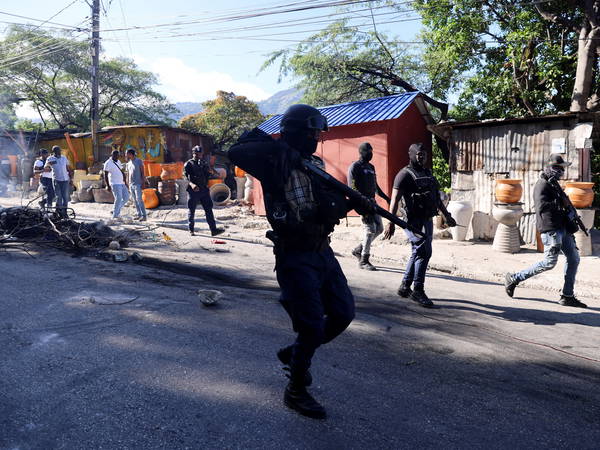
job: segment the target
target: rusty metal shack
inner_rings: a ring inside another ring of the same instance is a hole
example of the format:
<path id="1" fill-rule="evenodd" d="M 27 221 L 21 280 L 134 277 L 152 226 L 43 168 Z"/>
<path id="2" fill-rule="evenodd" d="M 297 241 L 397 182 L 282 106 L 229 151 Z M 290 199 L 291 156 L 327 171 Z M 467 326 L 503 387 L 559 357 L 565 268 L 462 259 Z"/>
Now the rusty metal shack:
<path id="1" fill-rule="evenodd" d="M 117 149 L 123 152 L 130 148 L 136 149 L 141 159 L 159 163 L 184 161 L 191 158 L 191 150 L 196 144 L 212 152 L 214 146 L 212 138 L 207 135 L 192 132 L 179 128 L 156 125 L 130 125 L 126 126 L 103 127 L 99 134 L 99 161 L 94 161 L 92 150 L 91 133 L 80 133 L 42 138 L 38 142 L 37 148 L 45 148 L 50 149 L 54 144 L 61 147 L 73 166 L 82 169 L 88 168 L 96 162 L 102 162 L 109 158 L 112 150 Z"/>
<path id="2" fill-rule="evenodd" d="M 522 198 L 524 213 L 519 225 L 523 241 L 528 244 L 536 243 L 535 212 L 533 202 L 533 188 L 550 154 L 559 153 L 573 164 L 566 170 L 565 179 L 577 181 L 590 181 L 592 176 L 591 165 L 594 137 L 600 132 L 600 116 L 593 113 L 566 113 L 557 115 L 536 117 L 468 122 L 446 122 L 431 126 L 431 130 L 448 144 L 449 162 L 451 173 L 452 200 L 471 202 L 474 211 L 468 238 L 487 240 L 493 239 L 497 224 L 491 215 L 495 200 L 494 191 L 496 178 L 512 178 L 522 180 L 523 188 Z"/>

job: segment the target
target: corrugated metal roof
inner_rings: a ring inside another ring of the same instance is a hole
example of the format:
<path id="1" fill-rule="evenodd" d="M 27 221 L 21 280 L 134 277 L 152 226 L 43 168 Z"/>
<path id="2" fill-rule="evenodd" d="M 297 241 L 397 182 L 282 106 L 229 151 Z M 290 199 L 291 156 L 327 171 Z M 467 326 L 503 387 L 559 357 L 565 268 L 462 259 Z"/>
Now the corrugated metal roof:
<path id="1" fill-rule="evenodd" d="M 317 108 L 327 119 L 329 127 L 395 119 L 401 116 L 404 111 L 408 108 L 419 94 L 419 91 L 401 94 L 329 106 Z M 282 115 L 275 115 L 260 125 L 259 128 L 269 134 L 274 134 L 279 133 L 280 127 L 280 123 Z"/>

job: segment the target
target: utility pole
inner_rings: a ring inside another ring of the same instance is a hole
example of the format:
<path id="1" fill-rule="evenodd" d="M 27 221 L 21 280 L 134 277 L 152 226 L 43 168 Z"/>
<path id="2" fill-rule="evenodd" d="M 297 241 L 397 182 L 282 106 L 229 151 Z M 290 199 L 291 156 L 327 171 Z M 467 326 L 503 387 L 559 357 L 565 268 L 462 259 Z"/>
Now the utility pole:
<path id="1" fill-rule="evenodd" d="M 99 21 L 100 13 L 100 0 L 93 0 L 92 9 L 92 31 L 91 54 L 92 58 L 91 75 L 92 92 L 91 97 L 91 122 L 92 146 L 94 162 L 98 162 L 99 158 L 98 132 L 99 110 L 99 87 L 98 82 L 100 43 Z"/>

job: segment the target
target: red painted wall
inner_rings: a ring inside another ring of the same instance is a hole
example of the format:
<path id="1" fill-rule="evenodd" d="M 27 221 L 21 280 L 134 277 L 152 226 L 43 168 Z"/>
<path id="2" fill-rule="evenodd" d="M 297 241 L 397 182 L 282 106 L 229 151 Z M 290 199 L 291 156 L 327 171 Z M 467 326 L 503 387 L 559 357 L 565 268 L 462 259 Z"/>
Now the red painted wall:
<path id="1" fill-rule="evenodd" d="M 327 132 L 322 134 L 323 140 L 319 145 L 316 155 L 324 159 L 327 171 L 341 181 L 346 183 L 348 169 L 352 162 L 358 160 L 358 146 L 363 142 L 370 142 L 374 150 L 374 156 L 371 162 L 375 166 L 379 186 L 390 196 L 394 178 L 398 171 L 408 164 L 408 147 L 414 142 L 423 142 L 431 155 L 431 134 L 426 127 L 426 123 L 415 105 L 413 103 L 399 118 L 392 120 L 373 122 L 334 127 Z M 262 192 L 259 182 L 255 181 L 254 197 L 255 213 L 259 215 L 265 214 Z M 378 202 L 382 207 L 387 207 L 384 200 L 377 197 Z"/>

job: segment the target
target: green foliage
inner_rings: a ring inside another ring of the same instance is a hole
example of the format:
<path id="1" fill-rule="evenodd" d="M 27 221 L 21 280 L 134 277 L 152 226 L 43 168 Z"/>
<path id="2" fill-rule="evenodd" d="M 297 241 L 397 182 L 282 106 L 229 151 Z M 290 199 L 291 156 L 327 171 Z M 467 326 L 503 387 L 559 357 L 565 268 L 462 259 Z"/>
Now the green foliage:
<path id="1" fill-rule="evenodd" d="M 211 135 L 217 148 L 225 149 L 235 142 L 242 133 L 259 125 L 265 118 L 260 112 L 257 104 L 242 96 L 237 96 L 231 92 L 217 91 L 216 99 L 207 101 L 202 104 L 204 108 L 202 112 L 183 117 L 178 124 L 183 128 L 192 131 Z"/>
<path id="2" fill-rule="evenodd" d="M 12 127 L 13 129 L 21 131 L 40 132 L 44 131 L 42 123 L 36 122 L 31 121 L 33 120 L 28 119 L 20 118 L 22 119 L 17 119 L 14 123 Z"/>
<path id="3" fill-rule="evenodd" d="M 449 193 L 451 189 L 451 175 L 448 163 L 442 154 L 442 152 L 434 139 L 432 150 L 432 171 L 440 186 L 440 189 L 447 193 Z"/>
<path id="4" fill-rule="evenodd" d="M 38 112 L 45 128 L 59 128 L 74 127 L 81 130 L 89 129 L 91 85 L 89 71 L 90 61 L 88 44 L 72 38 L 19 26 L 13 26 L 0 44 L 0 60 L 5 61 L 0 67 L 0 82 L 21 100 L 30 101 Z M 100 103 L 99 113 L 101 126 L 110 125 L 143 123 L 170 124 L 168 116 L 175 109 L 164 97 L 152 89 L 158 81 L 153 74 L 139 69 L 132 60 L 119 58 L 101 60 L 99 81 Z"/>
<path id="5" fill-rule="evenodd" d="M 386 36 L 372 32 L 358 32 L 341 20 L 330 25 L 321 31 L 309 37 L 292 50 L 286 49 L 272 53 L 263 65 L 263 69 L 278 62 L 280 78 L 291 76 L 299 79 L 298 87 L 304 91 L 303 102 L 314 105 L 323 105 L 354 101 L 402 92 L 405 90 L 397 84 L 400 79 L 407 81 L 425 92 L 429 90 L 418 55 L 396 42 L 390 42 Z"/>
<path id="6" fill-rule="evenodd" d="M 426 44 L 423 56 L 427 72 L 432 82 L 434 95 L 445 100 L 451 92 L 459 93 L 459 100 L 451 115 L 458 120 L 510 117 L 554 113 L 569 109 L 575 77 L 578 35 L 574 24 L 581 20 L 581 13 L 567 1 L 545 2 L 542 16 L 540 2 L 525 3 L 520 0 L 506 0 L 501 2 L 489 0 L 417 0 L 412 4 L 422 16 L 424 29 L 422 36 Z M 556 20 L 547 20 L 552 15 Z"/>

